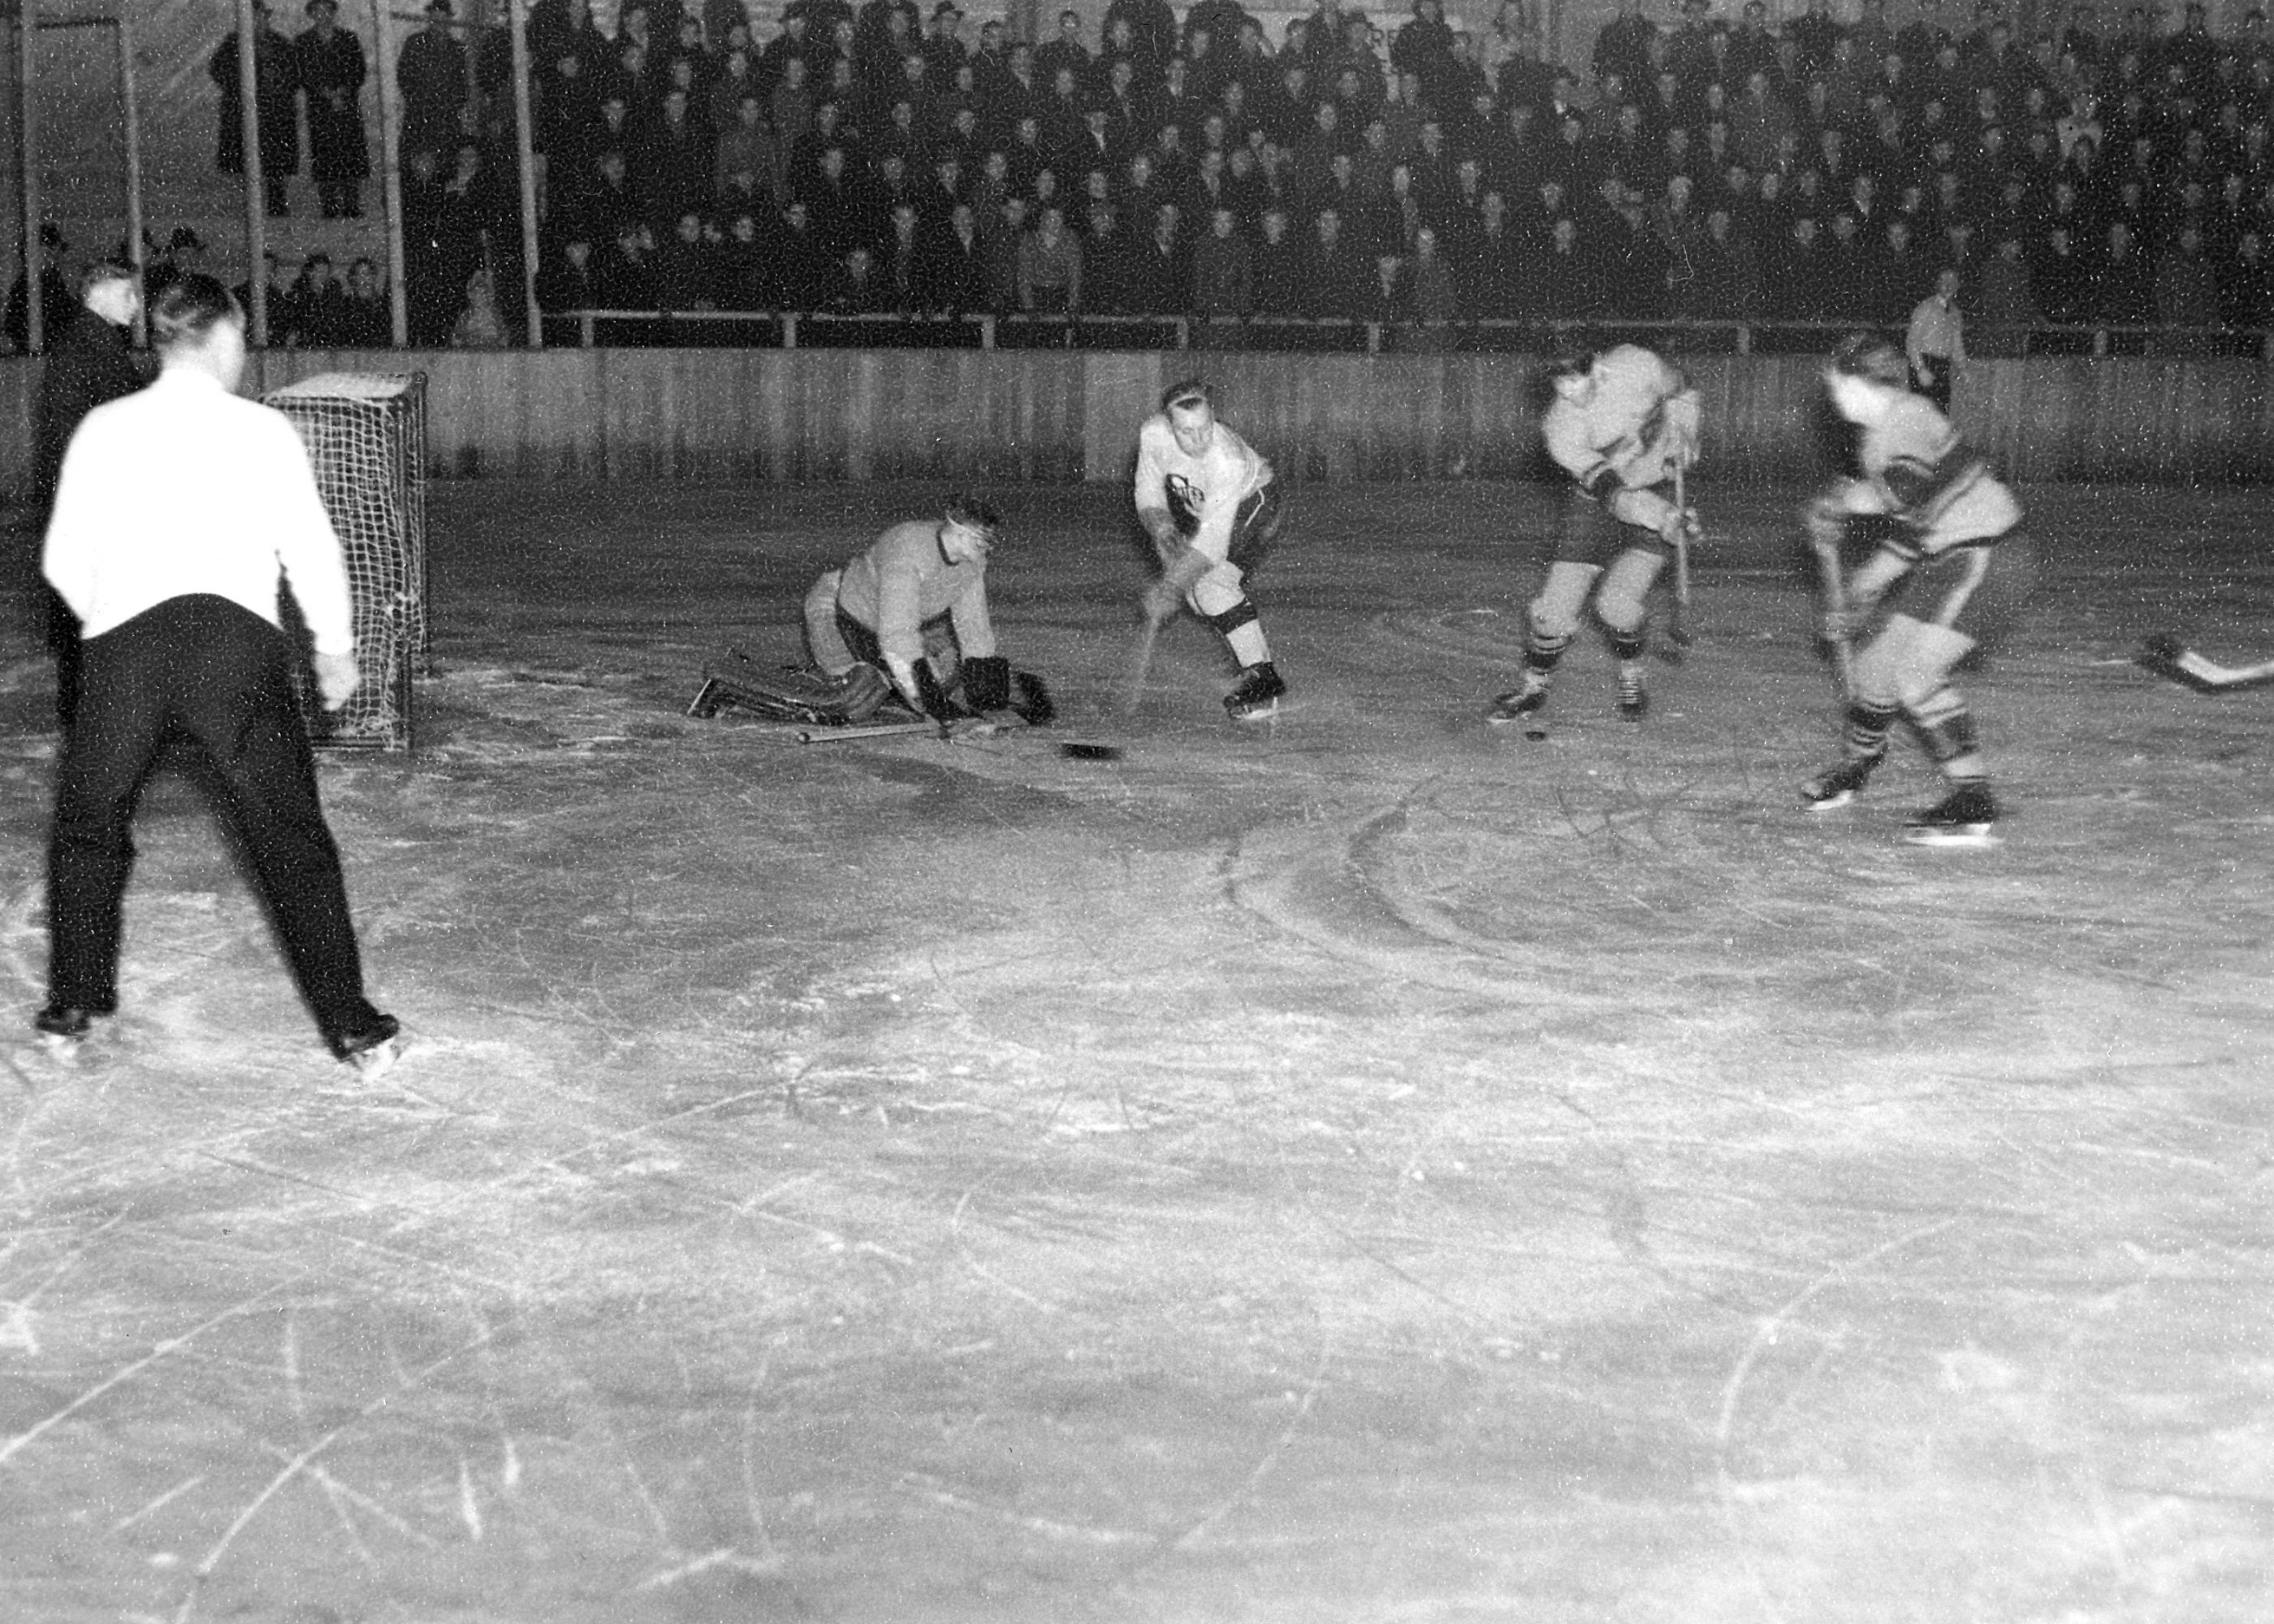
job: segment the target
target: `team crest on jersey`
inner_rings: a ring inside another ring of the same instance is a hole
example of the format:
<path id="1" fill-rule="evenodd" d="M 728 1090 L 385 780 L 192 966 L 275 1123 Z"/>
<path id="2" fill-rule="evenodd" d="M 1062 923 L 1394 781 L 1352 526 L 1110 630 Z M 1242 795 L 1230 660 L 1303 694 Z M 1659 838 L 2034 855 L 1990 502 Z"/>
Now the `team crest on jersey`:
<path id="1" fill-rule="evenodd" d="M 1173 510 L 1186 515 L 1195 523 L 1205 508 L 1205 493 L 1201 486 L 1178 473 L 1167 474 L 1165 484 L 1166 492 Z"/>

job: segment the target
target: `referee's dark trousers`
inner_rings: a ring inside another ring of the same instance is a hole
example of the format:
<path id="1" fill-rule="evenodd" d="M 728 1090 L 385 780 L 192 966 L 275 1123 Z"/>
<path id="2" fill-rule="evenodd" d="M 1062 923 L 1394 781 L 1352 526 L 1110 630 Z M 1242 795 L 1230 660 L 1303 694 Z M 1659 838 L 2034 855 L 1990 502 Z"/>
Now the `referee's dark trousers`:
<path id="1" fill-rule="evenodd" d="M 80 704 L 64 749 L 49 854 L 50 1001 L 103 1012 L 116 1008 L 122 902 L 134 856 L 131 825 L 139 793 L 169 735 L 188 736 L 211 763 L 218 809 L 247 858 L 301 992 L 326 1039 L 366 1027 L 377 1016 L 365 996 L 337 848 L 320 811 L 311 752 L 288 677 L 286 637 L 261 618 L 221 596 L 196 594 L 172 598 L 85 643 Z"/>

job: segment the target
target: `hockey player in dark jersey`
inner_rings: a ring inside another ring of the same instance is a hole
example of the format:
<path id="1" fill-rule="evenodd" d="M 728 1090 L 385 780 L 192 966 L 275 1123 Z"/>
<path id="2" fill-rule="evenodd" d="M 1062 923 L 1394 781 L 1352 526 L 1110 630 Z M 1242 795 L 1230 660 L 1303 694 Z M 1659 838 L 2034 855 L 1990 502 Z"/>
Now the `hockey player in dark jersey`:
<path id="1" fill-rule="evenodd" d="M 1812 500 L 1803 515 L 1812 546 L 1834 556 L 1857 523 L 1871 524 L 1879 545 L 1844 581 L 1844 601 L 1826 605 L 1826 640 L 1843 648 L 1883 613 L 1878 629 L 1853 655 L 1841 760 L 1803 785 L 1802 800 L 1810 810 L 1828 811 L 1853 801 L 1885 756 L 1889 729 L 1899 716 L 1909 722 L 1948 784 L 1944 799 L 1908 823 L 1907 838 L 1930 845 L 1992 845 L 1999 813 L 1966 700 L 1950 683 L 1951 673 L 1975 650 L 1991 645 L 2014 624 L 2036 583 L 2035 550 L 2018 529 L 2022 513 L 2013 493 L 1928 400 L 1910 393 L 1903 352 L 1881 337 L 1859 333 L 1841 341 L 1825 369 L 1833 407 L 1860 431 L 1856 477 L 1838 477 Z"/>
<path id="2" fill-rule="evenodd" d="M 1559 360 L 1542 433 L 1549 455 L 1571 477 L 1562 532 L 1545 583 L 1527 607 L 1523 685 L 1500 696 L 1486 714 L 1492 723 L 1523 722 L 1528 735 L 1540 737 L 1553 673 L 1576 635 L 1590 598 L 1617 657 L 1621 714 L 1638 721 L 1648 705 L 1643 658 L 1649 590 L 1673 549 L 1694 531 L 1694 520 L 1670 498 L 1675 470 L 1695 462 L 1700 423 L 1698 397 L 1680 372 L 1648 349 L 1623 343 L 1597 352 L 1579 346 Z"/>

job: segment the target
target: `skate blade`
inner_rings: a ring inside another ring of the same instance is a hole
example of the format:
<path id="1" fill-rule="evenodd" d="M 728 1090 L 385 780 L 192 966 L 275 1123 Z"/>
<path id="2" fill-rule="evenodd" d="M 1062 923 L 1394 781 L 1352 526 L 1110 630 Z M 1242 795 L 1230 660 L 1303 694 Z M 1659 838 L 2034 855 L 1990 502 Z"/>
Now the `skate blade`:
<path id="1" fill-rule="evenodd" d="M 1283 705 L 1279 700 L 1274 699 L 1265 705 L 1227 713 L 1229 719 L 1238 723 L 1252 723 L 1270 720 L 1280 713 Z"/>
<path id="2" fill-rule="evenodd" d="M 1850 790 L 1843 790 L 1821 799 L 1809 799 L 1804 796 L 1801 804 L 1803 809 L 1813 814 L 1826 813 L 1847 807 L 1856 800 L 1856 792 Z"/>
<path id="3" fill-rule="evenodd" d="M 1987 849 L 2001 845 L 2001 838 L 1991 824 L 1966 824 L 1948 826 L 1913 826 L 1905 831 L 1905 838 L 1909 843 L 1923 846 L 1962 849 Z"/>

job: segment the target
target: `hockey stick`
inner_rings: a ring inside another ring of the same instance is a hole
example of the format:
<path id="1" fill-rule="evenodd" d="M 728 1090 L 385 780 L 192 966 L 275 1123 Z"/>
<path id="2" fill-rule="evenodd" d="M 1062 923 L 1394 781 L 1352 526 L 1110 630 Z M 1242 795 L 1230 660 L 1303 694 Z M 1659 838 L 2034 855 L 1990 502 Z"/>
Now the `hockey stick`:
<path id="1" fill-rule="evenodd" d="M 1004 731 L 1023 728 L 1027 725 L 1021 722 L 1002 722 L 972 718 L 948 724 L 930 720 L 803 729 L 795 733 L 796 743 L 810 745 L 868 741 L 926 734 L 936 736 L 949 743 L 960 737 L 987 737 Z"/>
<path id="2" fill-rule="evenodd" d="M 1844 620 L 1849 606 L 1837 545 L 1811 542 L 1818 563 L 1820 584 L 1827 615 Z M 1842 699 L 1853 702 L 1855 691 L 1852 643 L 1845 634 L 1828 640 L 1833 651 L 1835 677 Z"/>
<path id="3" fill-rule="evenodd" d="M 2136 661 L 2142 667 L 2201 693 L 2220 692 L 2274 682 L 2274 659 L 2240 667 L 2220 665 L 2187 648 L 2167 633 L 2150 638 Z"/>
<path id="4" fill-rule="evenodd" d="M 1148 614 L 1130 650 L 1118 697 L 1119 713 L 1126 717 L 1133 715 L 1141 703 L 1162 620 Z"/>
<path id="5" fill-rule="evenodd" d="M 1690 595 L 1689 539 L 1692 516 L 1686 499 L 1685 462 L 1677 457 L 1674 463 L 1675 504 L 1683 519 L 1675 545 L 1675 581 L 1667 631 L 1674 648 L 1668 657 L 1669 664 L 1681 664 L 1682 652 L 1692 645 L 1693 639 L 1686 623 Z"/>

